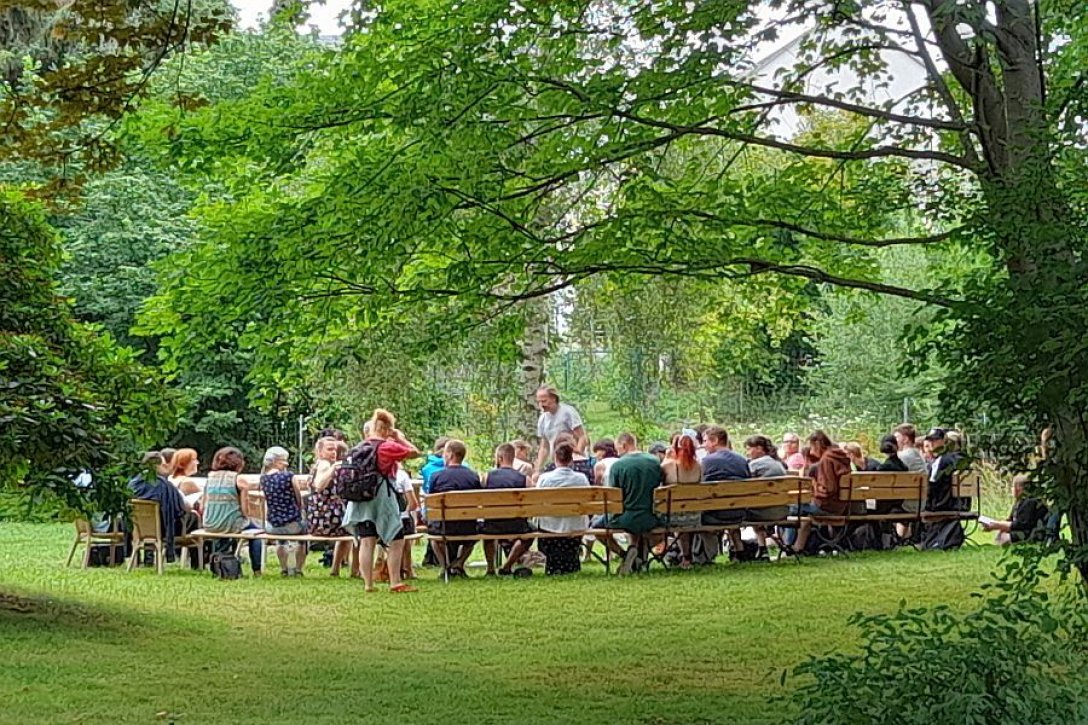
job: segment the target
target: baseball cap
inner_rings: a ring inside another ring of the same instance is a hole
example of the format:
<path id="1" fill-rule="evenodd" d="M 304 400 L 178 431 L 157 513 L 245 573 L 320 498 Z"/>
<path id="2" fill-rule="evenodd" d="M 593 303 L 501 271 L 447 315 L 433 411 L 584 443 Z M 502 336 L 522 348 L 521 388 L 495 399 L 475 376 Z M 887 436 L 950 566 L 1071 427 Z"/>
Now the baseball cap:
<path id="1" fill-rule="evenodd" d="M 946 430 L 942 428 L 931 428 L 924 438 L 926 440 L 942 440 L 946 438 Z"/>

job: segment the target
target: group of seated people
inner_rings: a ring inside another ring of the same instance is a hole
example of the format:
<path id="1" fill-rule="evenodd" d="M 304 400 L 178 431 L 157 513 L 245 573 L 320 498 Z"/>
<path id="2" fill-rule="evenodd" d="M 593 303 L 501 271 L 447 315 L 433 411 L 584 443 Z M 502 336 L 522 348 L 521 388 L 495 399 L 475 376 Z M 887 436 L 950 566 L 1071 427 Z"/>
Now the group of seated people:
<path id="1" fill-rule="evenodd" d="M 422 524 L 431 535 L 452 537 L 493 536 L 483 541 L 488 574 L 521 576 L 531 572 L 523 563 L 542 556 L 546 574 L 577 573 L 597 542 L 584 533 L 591 528 L 618 532 L 599 537 L 599 542 L 622 560 L 621 573 L 639 570 L 651 546 L 683 569 L 712 561 L 721 550 L 722 535 L 683 534 L 663 540 L 652 531 L 661 527 L 727 526 L 729 557 L 742 561 L 768 558 L 768 539 L 778 542 L 787 554 L 808 552 L 812 525 L 775 526 L 788 516 L 837 516 L 849 505 L 838 496 L 842 477 L 854 471 L 919 471 L 929 479 L 927 511 L 953 510 L 953 475 L 960 467 L 960 436 L 954 431 L 932 428 L 919 445 L 915 427 L 904 423 L 881 441 L 882 462 L 868 457 L 860 443 L 835 444 L 823 431 L 813 432 L 802 445 L 798 435 L 787 432 L 778 447 L 768 436 L 754 435 L 742 441 L 743 455 L 734 450 L 728 432 L 718 425 L 686 428 L 644 452 L 631 432 L 596 441 L 590 451 L 584 432 L 560 431 L 547 442 L 547 454 L 533 458 L 531 446 L 519 439 L 496 447 L 492 467 L 482 476 L 466 465 L 468 451 L 464 441 L 441 436 L 421 466 L 422 496 L 418 498 L 404 460 L 419 452 L 383 417 L 380 438 L 365 430 L 364 440 L 381 440 L 379 465 L 389 481 L 396 508 L 364 506 L 342 500 L 335 484 L 335 471 L 350 451 L 342 433 L 328 429 L 316 442 L 311 475 L 301 480 L 289 470 L 289 451 L 275 446 L 264 452 L 260 478 L 240 476 L 246 463 L 238 449 L 227 447 L 216 451 L 203 487 L 193 477 L 200 464 L 193 449 L 156 451 L 145 456 L 146 471 L 131 481 L 133 496 L 159 502 L 168 559 L 174 555 L 173 538 L 198 528 L 215 533 L 265 532 L 270 535 L 355 538 L 336 542 L 329 572 L 335 577 L 350 559 L 351 573 L 373 588 L 375 541 L 381 541 L 391 552 L 384 572 L 392 585 L 404 588 L 403 579 L 415 578 L 410 548 L 402 542 Z M 555 516 L 527 520 L 426 522 L 426 496 L 449 492 L 488 489 L 583 487 L 612 486 L 623 491 L 623 513 L 607 517 Z M 792 473 L 813 478 L 812 500 L 799 506 L 682 514 L 664 521 L 654 512 L 654 490 L 659 486 L 786 476 Z M 424 563 L 437 564 L 445 577 L 463 576 L 476 540 L 430 544 Z M 308 551 L 305 542 L 278 541 L 276 549 L 282 576 L 301 576 Z M 1027 525 L 1013 518 L 985 525 L 1011 539 Z M 249 539 L 249 553 L 254 575 L 262 571 L 262 541 Z M 744 541 L 735 526 L 741 522 L 768 522 L 754 527 L 755 541 Z M 518 537 L 536 531 L 561 535 L 536 539 L 537 554 L 529 552 L 534 539 Z M 918 501 L 905 500 L 894 510 L 917 513 Z M 254 511 L 249 492 L 260 490 L 264 506 Z M 958 546 L 963 540 L 946 536 L 935 549 Z M 1037 506 L 1021 506 L 1021 518 L 1038 516 Z"/>

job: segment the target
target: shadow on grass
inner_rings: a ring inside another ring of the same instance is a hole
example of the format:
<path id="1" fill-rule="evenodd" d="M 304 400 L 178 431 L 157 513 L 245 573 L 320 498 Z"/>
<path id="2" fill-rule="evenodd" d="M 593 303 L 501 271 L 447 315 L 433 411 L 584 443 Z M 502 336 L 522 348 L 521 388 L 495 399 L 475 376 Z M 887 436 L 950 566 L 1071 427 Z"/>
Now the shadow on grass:
<path id="1" fill-rule="evenodd" d="M 106 638 L 113 640 L 138 638 L 145 625 L 134 615 L 115 610 L 101 608 L 40 595 L 27 595 L 10 591 L 0 590 L 0 640 L 7 640 L 17 634 L 25 634 L 29 629 L 83 639 Z"/>

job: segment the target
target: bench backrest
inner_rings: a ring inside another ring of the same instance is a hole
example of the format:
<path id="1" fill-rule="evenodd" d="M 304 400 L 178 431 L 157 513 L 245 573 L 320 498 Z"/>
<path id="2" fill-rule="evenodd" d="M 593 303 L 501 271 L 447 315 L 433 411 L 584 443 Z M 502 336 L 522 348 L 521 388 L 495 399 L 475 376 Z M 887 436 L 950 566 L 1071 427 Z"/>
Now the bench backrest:
<path id="1" fill-rule="evenodd" d="M 677 484 L 661 487 L 655 491 L 654 501 L 655 513 L 662 515 L 781 506 L 802 503 L 808 500 L 811 490 L 811 480 L 800 476 L 786 476 L 782 477 L 690 484 Z"/>
<path id="2" fill-rule="evenodd" d="M 952 497 L 976 499 L 980 497 L 981 478 L 977 470 L 967 470 L 955 473 L 953 478 L 952 493 Z"/>
<path id="3" fill-rule="evenodd" d="M 569 516 L 615 514 L 623 512 L 623 495 L 620 489 L 592 486 L 587 487 L 504 489 L 450 492 L 428 495 L 425 501 L 428 521 L 453 521 L 509 519 L 543 516 Z"/>
<path id="4" fill-rule="evenodd" d="M 841 501 L 860 502 L 867 500 L 899 500 L 925 502 L 928 489 L 928 479 L 924 472 L 854 472 L 841 478 L 839 495 Z"/>
<path id="5" fill-rule="evenodd" d="M 137 539 L 162 539 L 161 522 L 159 512 L 159 505 L 157 501 L 136 499 L 132 499 L 131 502 L 133 535 Z"/>

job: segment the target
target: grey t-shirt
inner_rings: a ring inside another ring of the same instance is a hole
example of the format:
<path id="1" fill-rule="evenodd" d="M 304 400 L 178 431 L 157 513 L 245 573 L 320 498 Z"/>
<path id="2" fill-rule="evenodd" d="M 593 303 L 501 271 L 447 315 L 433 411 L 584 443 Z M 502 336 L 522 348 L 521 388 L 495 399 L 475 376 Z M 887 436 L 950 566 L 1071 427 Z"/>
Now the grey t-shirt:
<path id="1" fill-rule="evenodd" d="M 898 456 L 900 460 L 906 467 L 908 471 L 915 472 L 926 472 L 927 468 L 926 463 L 917 448 L 909 447 L 899 451 Z"/>
<path id="2" fill-rule="evenodd" d="M 550 449 L 554 449 L 555 439 L 564 432 L 571 432 L 575 429 L 582 426 L 583 422 L 578 412 L 571 405 L 560 403 L 555 413 L 542 412 L 538 420 L 537 434 L 543 439 L 547 440 Z"/>
<path id="3" fill-rule="evenodd" d="M 782 462 L 769 456 L 763 456 L 749 461 L 748 464 L 752 477 L 757 478 L 766 478 L 786 476 L 788 472 Z"/>

